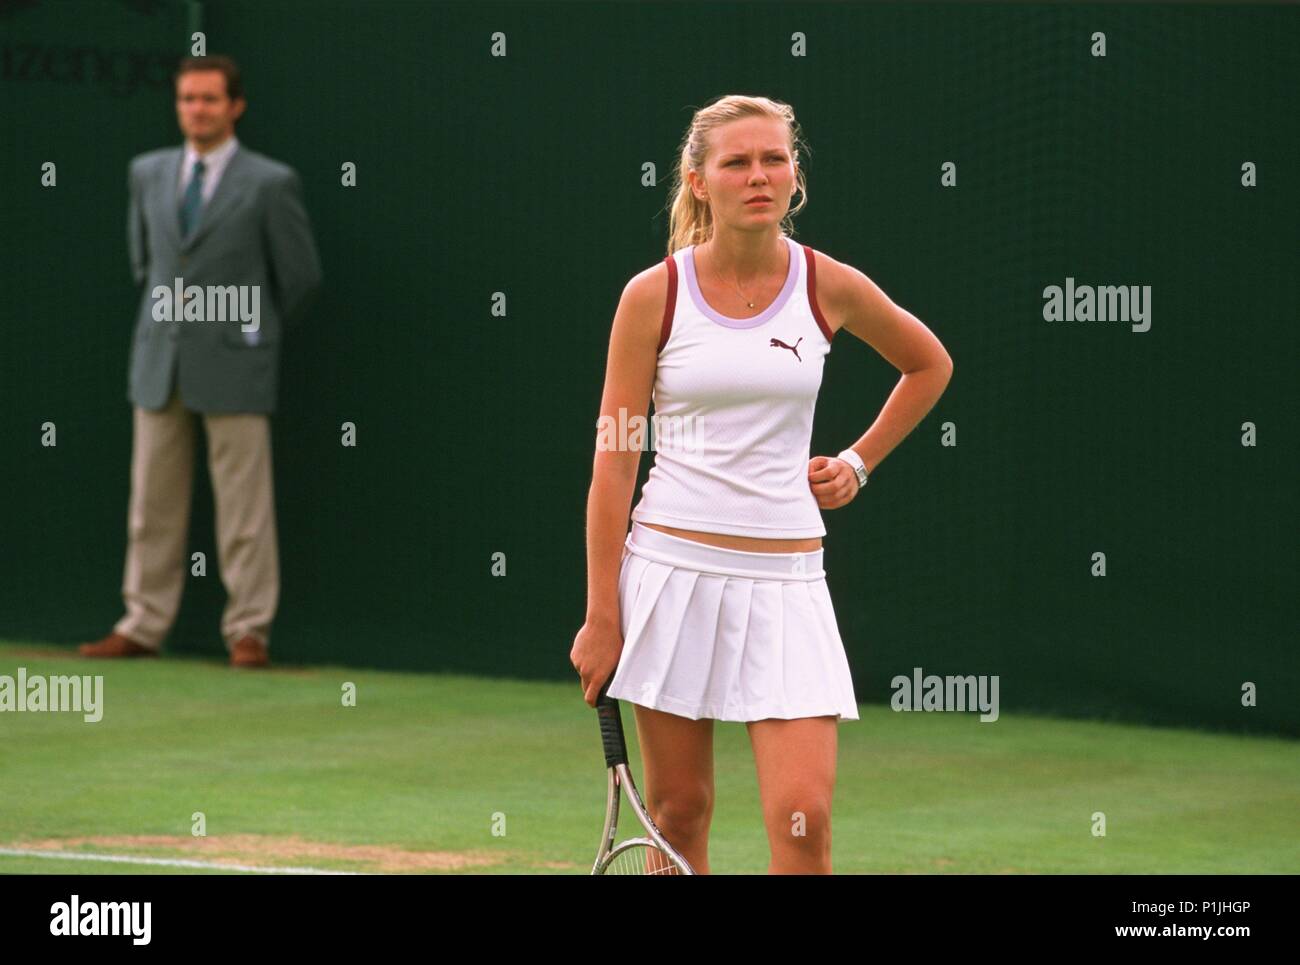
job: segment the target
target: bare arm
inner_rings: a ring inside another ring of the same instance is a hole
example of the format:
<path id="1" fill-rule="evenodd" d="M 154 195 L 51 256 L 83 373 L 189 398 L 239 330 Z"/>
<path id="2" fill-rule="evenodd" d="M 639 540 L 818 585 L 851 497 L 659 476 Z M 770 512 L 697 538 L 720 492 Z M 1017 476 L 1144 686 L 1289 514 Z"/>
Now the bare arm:
<path id="1" fill-rule="evenodd" d="M 820 281 L 824 273 L 827 278 L 826 303 L 832 316 L 843 319 L 842 327 L 869 345 L 901 372 L 902 376 L 873 424 L 852 447 L 870 472 L 908 435 L 933 407 L 947 386 L 953 371 L 952 359 L 938 339 L 922 321 L 897 305 L 869 278 L 853 267 L 830 259 L 818 253 L 819 301 L 822 297 Z"/>
<path id="2" fill-rule="evenodd" d="M 625 288 L 614 318 L 599 418 L 615 428 L 607 437 L 614 445 L 607 450 L 598 435 L 588 502 L 587 537 L 588 582 L 587 620 L 618 622 L 617 584 L 641 451 L 618 451 L 618 426 L 630 424 L 634 416 L 647 417 L 657 363 L 657 347 L 667 289 L 667 269 L 662 263 L 633 278 Z"/>
<path id="3" fill-rule="evenodd" d="M 619 426 L 630 426 L 634 417 L 647 415 L 657 364 L 657 348 L 667 291 L 667 267 L 662 263 L 635 276 L 624 289 L 612 326 L 603 395 L 600 407 L 587 514 L 587 560 L 588 582 L 586 619 L 575 639 L 569 659 L 579 673 L 586 703 L 593 707 L 601 689 L 616 668 L 622 645 L 618 586 L 631 503 L 641 454 L 639 448 L 620 448 Z M 602 421 L 614 429 L 600 434 Z"/>

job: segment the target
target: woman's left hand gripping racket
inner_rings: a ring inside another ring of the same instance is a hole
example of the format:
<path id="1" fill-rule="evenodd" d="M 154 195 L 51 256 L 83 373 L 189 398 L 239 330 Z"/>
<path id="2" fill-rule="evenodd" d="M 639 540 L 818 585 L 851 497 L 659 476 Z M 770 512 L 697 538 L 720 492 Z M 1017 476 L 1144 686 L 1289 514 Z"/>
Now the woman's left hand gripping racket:
<path id="1" fill-rule="evenodd" d="M 592 871 L 592 875 L 691 875 L 695 873 L 685 858 L 669 844 L 649 815 L 634 784 L 627 762 L 627 751 L 618 701 L 605 693 L 613 679 L 612 673 L 599 693 L 596 705 L 608 771 L 607 807 L 599 851 Z M 626 793 L 627 799 L 645 834 L 615 843 L 616 828 L 619 811 L 620 789 Z"/>

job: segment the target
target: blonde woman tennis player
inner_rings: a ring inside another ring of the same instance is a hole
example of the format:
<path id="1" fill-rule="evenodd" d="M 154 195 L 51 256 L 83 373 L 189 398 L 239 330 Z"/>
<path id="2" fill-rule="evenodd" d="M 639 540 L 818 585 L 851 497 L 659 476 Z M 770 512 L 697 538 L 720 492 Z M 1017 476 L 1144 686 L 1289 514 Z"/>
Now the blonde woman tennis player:
<path id="1" fill-rule="evenodd" d="M 570 652 L 588 704 L 594 707 L 601 691 L 634 705 L 647 805 L 655 822 L 698 873 L 708 873 L 707 840 L 714 803 L 713 721 L 744 721 L 750 734 L 774 873 L 831 873 L 831 815 L 839 721 L 859 719 L 854 688 L 822 566 L 823 510 L 843 507 L 857 496 L 868 475 L 931 410 L 952 376 L 952 360 L 932 332 L 857 270 L 793 240 L 783 228 L 806 202 L 806 181 L 797 161 L 802 138 L 791 107 L 767 98 L 731 95 L 695 112 L 682 144 L 671 210 L 667 258 L 628 281 L 613 319 L 601 414 L 618 426 L 655 403 L 654 462 L 627 530 L 641 448 L 597 445 L 588 504 L 588 600 L 586 618 Z M 860 439 L 834 457 L 809 457 L 811 426 L 825 358 L 839 328 L 865 341 L 904 374 L 876 420 Z"/>

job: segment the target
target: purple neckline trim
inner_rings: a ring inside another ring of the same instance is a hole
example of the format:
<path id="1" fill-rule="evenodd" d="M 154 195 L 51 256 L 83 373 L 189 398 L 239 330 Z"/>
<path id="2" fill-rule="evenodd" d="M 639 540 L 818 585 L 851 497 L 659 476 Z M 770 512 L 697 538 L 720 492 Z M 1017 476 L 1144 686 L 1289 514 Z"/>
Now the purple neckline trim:
<path id="1" fill-rule="evenodd" d="M 789 269 L 784 286 L 774 301 L 760 314 L 751 318 L 738 319 L 723 315 L 708 305 L 699 288 L 695 271 L 694 256 L 694 244 L 688 248 L 684 261 L 687 286 L 694 304 L 701 313 L 722 326 L 735 329 L 746 329 L 756 327 L 770 320 L 786 303 L 794 291 L 798 270 L 796 259 L 799 254 L 794 242 L 787 236 L 783 236 L 789 249 Z"/>

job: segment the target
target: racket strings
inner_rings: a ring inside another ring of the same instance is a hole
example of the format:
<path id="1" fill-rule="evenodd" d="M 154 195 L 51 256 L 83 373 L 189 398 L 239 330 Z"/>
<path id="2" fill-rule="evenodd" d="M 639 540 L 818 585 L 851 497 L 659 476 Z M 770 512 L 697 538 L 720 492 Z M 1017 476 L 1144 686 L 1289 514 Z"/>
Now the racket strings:
<path id="1" fill-rule="evenodd" d="M 647 845 L 637 845 L 617 853 L 606 869 L 604 874 L 613 875 L 679 875 L 680 871 L 659 848 Z"/>

